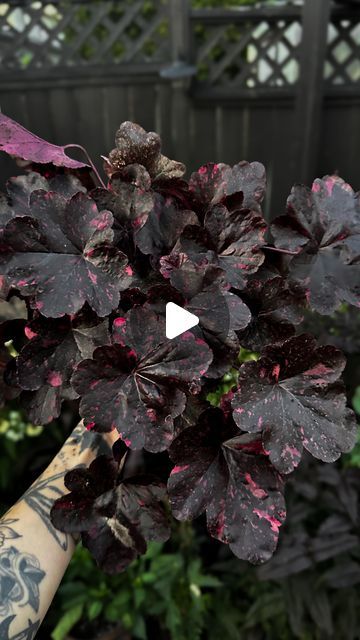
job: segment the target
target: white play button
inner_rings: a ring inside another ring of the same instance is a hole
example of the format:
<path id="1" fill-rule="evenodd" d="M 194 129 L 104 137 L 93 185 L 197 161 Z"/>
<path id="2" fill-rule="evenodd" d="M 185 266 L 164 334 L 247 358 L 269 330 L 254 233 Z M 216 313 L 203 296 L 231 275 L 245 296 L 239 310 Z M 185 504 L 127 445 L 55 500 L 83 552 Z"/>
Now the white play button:
<path id="1" fill-rule="evenodd" d="M 166 304 L 166 336 L 168 339 L 172 339 L 178 336 L 197 325 L 199 322 L 199 318 L 195 315 L 187 311 L 176 304 L 171 302 Z"/>

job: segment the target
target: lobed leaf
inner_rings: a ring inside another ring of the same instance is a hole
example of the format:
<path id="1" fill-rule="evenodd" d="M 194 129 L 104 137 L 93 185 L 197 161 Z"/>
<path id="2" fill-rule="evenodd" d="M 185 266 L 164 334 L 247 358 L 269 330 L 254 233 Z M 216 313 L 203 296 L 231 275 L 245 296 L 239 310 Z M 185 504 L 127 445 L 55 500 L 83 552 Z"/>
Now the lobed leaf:
<path id="1" fill-rule="evenodd" d="M 169 452 L 171 458 L 175 463 L 168 482 L 169 495 L 174 516 L 181 520 L 194 519 L 205 511 L 209 533 L 217 539 L 227 544 L 237 557 L 255 563 L 264 562 L 270 558 L 276 547 L 279 531 L 285 517 L 285 505 L 282 493 L 283 483 L 281 477 L 271 465 L 261 446 L 260 441 L 249 437 L 236 435 L 236 430 L 226 423 L 222 411 L 218 409 L 211 409 L 201 415 L 196 426 L 184 430 L 173 443 Z"/>
<path id="2" fill-rule="evenodd" d="M 185 333 L 175 340 L 166 340 L 164 319 L 147 309 L 138 307 L 130 311 L 126 316 L 115 319 L 113 327 L 113 346 L 96 348 L 92 360 L 85 360 L 78 365 L 72 379 L 72 384 L 81 397 L 80 412 L 87 424 L 93 424 L 98 430 L 111 430 L 114 426 L 128 445 L 134 449 L 144 448 L 153 452 L 162 451 L 170 446 L 174 433 L 174 419 L 184 411 L 186 400 L 186 390 L 189 394 L 192 384 L 199 381 L 206 371 L 212 359 L 212 353 L 203 340 L 199 340 L 190 332 Z M 142 329 L 146 325 L 146 332 Z"/>
<path id="3" fill-rule="evenodd" d="M 322 314 L 330 314 L 338 308 L 342 301 L 359 307 L 360 299 L 360 210 L 359 195 L 354 193 L 351 187 L 337 176 L 327 176 L 321 180 L 315 180 L 311 190 L 303 186 L 294 186 L 288 201 L 287 215 L 276 218 L 271 227 L 276 247 L 293 251 L 299 253 L 290 261 L 289 274 L 291 279 L 302 286 L 307 293 L 311 307 Z"/>
<path id="4" fill-rule="evenodd" d="M 7 223 L 3 232 L 3 245 L 0 255 L 0 271 L 3 275 L 8 286 L 18 289 L 22 295 L 33 298 L 32 305 L 45 316 L 56 318 L 68 314 L 74 314 L 87 302 L 94 311 L 101 317 L 109 314 L 119 303 L 120 291 L 129 285 L 130 279 L 126 256 L 113 245 L 112 214 L 107 211 L 99 212 L 94 202 L 86 194 L 78 193 L 69 200 L 59 194 L 40 190 L 32 193 L 30 197 L 30 216 L 15 217 Z"/>
<path id="5" fill-rule="evenodd" d="M 347 409 L 344 388 L 339 379 L 345 365 L 345 359 L 339 350 L 331 346 L 317 347 L 315 338 L 305 334 L 291 338 L 280 345 L 267 346 L 264 350 L 259 361 L 242 364 L 239 374 L 238 388 L 232 400 L 233 416 L 236 423 L 242 430 L 254 433 L 261 433 L 264 447 L 273 465 L 282 473 L 290 473 L 300 462 L 303 447 L 315 457 L 325 462 L 332 462 L 339 458 L 340 454 L 352 450 L 356 439 L 356 423 L 353 412 Z"/>

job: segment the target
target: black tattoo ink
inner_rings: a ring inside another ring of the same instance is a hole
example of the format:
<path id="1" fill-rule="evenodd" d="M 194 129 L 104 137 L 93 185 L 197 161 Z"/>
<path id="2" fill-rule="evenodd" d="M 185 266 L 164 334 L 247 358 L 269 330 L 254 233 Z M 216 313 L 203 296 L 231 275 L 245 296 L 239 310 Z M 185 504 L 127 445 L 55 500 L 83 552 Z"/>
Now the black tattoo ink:
<path id="1" fill-rule="evenodd" d="M 0 520 L 0 549 L 2 548 L 7 540 L 14 539 L 18 538 L 22 536 L 15 531 L 10 525 L 12 525 L 18 521 L 18 519 L 7 519 L 5 520 Z"/>
<path id="2" fill-rule="evenodd" d="M 50 518 L 50 512 L 55 500 L 63 495 L 63 492 L 54 482 L 65 476 L 64 470 L 46 478 L 37 480 L 28 490 L 21 499 L 36 513 L 38 514 L 48 531 L 64 551 L 67 551 L 69 542 L 69 536 L 57 530 L 52 524 Z"/>
<path id="3" fill-rule="evenodd" d="M 10 637 L 9 633 L 9 629 L 11 624 L 16 616 L 8 616 L 4 621 L 0 623 L 0 640 L 34 640 L 37 632 L 40 626 L 40 621 L 32 622 L 29 618 L 28 622 L 28 626 L 23 630 L 11 637 Z"/>
<path id="4" fill-rule="evenodd" d="M 40 567 L 38 559 L 33 555 L 21 552 L 13 546 L 0 552 L 0 617 L 14 613 L 14 606 L 21 607 L 28 605 L 36 612 L 38 612 L 40 603 L 39 586 L 46 574 Z"/>
<path id="5" fill-rule="evenodd" d="M 105 439 L 102 434 L 87 430 L 83 423 L 79 423 L 65 444 L 66 447 L 76 446 L 80 446 L 79 452 L 81 453 L 87 450 L 90 450 L 98 455 L 111 455 L 112 451 L 111 447 Z"/>

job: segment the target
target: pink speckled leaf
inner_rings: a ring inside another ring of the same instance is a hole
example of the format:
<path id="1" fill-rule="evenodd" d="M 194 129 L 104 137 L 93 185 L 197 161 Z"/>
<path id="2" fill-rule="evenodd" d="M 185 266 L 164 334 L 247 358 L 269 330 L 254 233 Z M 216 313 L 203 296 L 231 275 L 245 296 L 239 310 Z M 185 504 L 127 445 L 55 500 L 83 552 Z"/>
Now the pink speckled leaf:
<path id="1" fill-rule="evenodd" d="M 70 385 L 70 379 L 76 364 L 85 357 L 91 357 L 95 348 L 102 344 L 108 344 L 110 338 L 107 326 L 109 322 L 100 320 L 90 309 L 85 307 L 82 311 L 71 318 L 67 316 L 59 319 L 48 319 L 40 317 L 27 324 L 24 330 L 28 340 L 21 350 L 19 355 L 16 359 L 17 383 L 22 390 L 28 392 L 25 396 L 28 400 L 31 417 L 35 424 L 46 424 L 49 420 L 44 420 L 43 408 L 38 414 L 38 405 L 37 398 L 43 398 L 46 392 L 51 401 L 48 405 L 53 407 L 48 414 L 51 420 L 59 415 L 62 399 L 76 398 L 76 394 Z"/>
<path id="2" fill-rule="evenodd" d="M 287 214 L 274 220 L 271 230 L 277 248 L 299 252 L 291 260 L 289 268 L 289 277 L 304 288 L 307 293 L 311 307 L 322 314 L 330 314 L 343 302 L 359 306 L 360 302 L 360 201 L 359 194 L 355 194 L 349 185 L 337 176 L 328 176 L 315 181 L 311 190 L 303 186 L 294 186 L 288 201 Z"/>
<path id="3" fill-rule="evenodd" d="M 245 285 L 248 276 L 256 271 L 264 261 L 265 257 L 262 248 L 265 244 L 264 238 L 267 227 L 265 220 L 259 213 L 241 209 L 230 211 L 221 203 L 210 208 L 205 215 L 203 227 L 191 226 L 186 227 L 183 232 L 168 259 L 178 256 L 178 262 L 183 262 L 186 258 L 198 265 L 208 263 L 215 267 L 220 267 L 225 273 L 227 284 L 241 290 Z M 165 259 L 162 260 L 163 273 L 166 266 Z M 172 271 L 171 266 L 168 273 Z"/>
<path id="4" fill-rule="evenodd" d="M 51 163 L 59 167 L 66 167 L 72 169 L 76 169 L 89 166 L 87 164 L 75 160 L 66 155 L 64 146 L 58 146 L 50 143 L 33 134 L 4 114 L 0 113 L 0 150 L 25 160 L 31 161 L 35 163 L 44 164 Z"/>
<path id="5" fill-rule="evenodd" d="M 280 345 L 267 346 L 258 362 L 245 363 L 240 370 L 238 388 L 232 400 L 233 416 L 236 423 L 241 429 L 253 433 L 262 433 L 264 448 L 268 451 L 271 462 L 281 473 L 290 473 L 300 462 L 303 447 L 315 457 L 326 462 L 334 462 L 342 452 L 349 452 L 356 442 L 356 423 L 353 413 L 346 406 L 346 398 L 343 386 L 339 379 L 345 365 L 345 359 L 339 350 L 331 346 L 317 347 L 315 338 L 305 334 L 291 338 Z"/>
<path id="6" fill-rule="evenodd" d="M 120 291 L 128 287 L 131 278 L 127 269 L 127 257 L 113 245 L 112 214 L 107 211 L 98 211 L 95 203 L 85 194 L 79 193 L 68 199 L 57 193 L 40 190 L 32 193 L 30 197 L 30 216 L 14 217 L 5 227 L 3 234 L 4 247 L 0 257 L 0 274 L 4 276 L 7 285 L 19 290 L 22 295 L 31 297 L 33 306 L 45 316 L 54 318 L 76 313 L 87 302 L 94 311 L 100 316 L 108 315 L 119 303 Z"/>
<path id="7" fill-rule="evenodd" d="M 255 563 L 263 562 L 269 559 L 276 548 L 279 530 L 285 518 L 285 505 L 282 493 L 283 482 L 281 477 L 269 462 L 258 440 L 236 435 L 236 428 L 226 423 L 222 411 L 212 408 L 201 415 L 197 425 L 184 430 L 173 443 L 169 452 L 172 459 L 175 463 L 168 482 L 169 495 L 174 516 L 181 520 L 193 519 L 206 512 L 209 533 L 217 539 L 227 544 L 237 557 Z"/>
<path id="8" fill-rule="evenodd" d="M 240 208 L 247 209 L 261 213 L 260 204 L 264 198 L 266 183 L 265 167 L 257 162 L 250 163 L 243 161 L 232 167 L 223 163 L 208 163 L 204 165 L 191 175 L 189 182 L 189 189 L 198 205 L 204 209 L 219 204 L 225 204 L 229 209 Z"/>
<path id="9" fill-rule="evenodd" d="M 213 351 L 214 358 L 206 373 L 206 377 L 217 378 L 224 374 L 236 358 L 240 347 L 235 331 L 240 330 L 247 326 L 251 318 L 249 310 L 239 297 L 229 292 L 224 283 L 224 273 L 220 268 L 204 265 L 199 266 L 187 260 L 181 267 L 173 270 L 170 279 L 172 285 L 153 286 L 149 291 L 149 299 L 152 307 L 160 313 L 164 310 L 167 301 L 173 301 L 195 315 L 199 318 L 199 325 L 193 332 L 204 339 Z M 180 301 L 176 296 L 180 296 Z"/>
<path id="10" fill-rule="evenodd" d="M 170 533 L 167 515 L 163 503 L 166 494 L 164 486 L 155 479 L 144 476 L 122 479 L 118 472 L 118 464 L 110 457 L 100 456 L 86 469 L 74 469 L 65 475 L 65 484 L 70 493 L 57 500 L 51 511 L 51 520 L 58 529 L 67 533 L 81 533 L 82 544 L 90 550 L 98 565 L 107 573 L 114 574 L 121 572 L 137 557 L 146 551 L 146 541 L 151 540 L 166 541 Z"/>
<path id="11" fill-rule="evenodd" d="M 259 352 L 268 344 L 282 342 L 292 336 L 295 332 L 295 326 L 302 321 L 306 303 L 305 295 L 300 292 L 292 290 L 285 279 L 275 273 L 266 278 L 261 269 L 249 279 L 246 289 L 241 294 L 243 300 L 249 307 L 251 314 L 251 321 L 246 328 L 238 333 L 239 340 L 242 346 L 252 351 Z M 263 270 L 268 275 L 267 270 Z"/>
<path id="12" fill-rule="evenodd" d="M 87 424 L 93 424 L 97 430 L 109 430 L 115 426 L 130 448 L 137 449 L 143 447 L 152 452 L 162 451 L 170 446 L 174 433 L 174 418 L 180 415 L 185 407 L 186 395 L 205 373 L 212 359 L 211 351 L 204 341 L 197 339 L 190 331 L 173 340 L 167 340 L 165 336 L 165 320 L 148 309 L 137 307 L 130 311 L 126 317 L 115 318 L 113 332 L 113 346 L 97 348 L 92 359 L 85 360 L 79 364 L 73 376 L 72 381 L 74 387 L 81 397 L 80 412 Z"/>

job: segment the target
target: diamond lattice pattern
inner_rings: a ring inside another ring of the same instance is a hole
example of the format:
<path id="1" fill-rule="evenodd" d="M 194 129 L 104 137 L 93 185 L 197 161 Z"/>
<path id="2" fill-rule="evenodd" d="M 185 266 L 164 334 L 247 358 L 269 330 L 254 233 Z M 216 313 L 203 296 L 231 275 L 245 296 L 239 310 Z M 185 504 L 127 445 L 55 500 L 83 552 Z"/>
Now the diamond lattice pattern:
<path id="1" fill-rule="evenodd" d="M 229 86 L 247 89 L 263 87 L 283 87 L 295 85 L 299 77 L 299 58 L 302 35 L 301 21 L 295 17 L 273 21 L 260 20 L 242 21 L 237 24 L 214 26 L 213 24 L 195 23 L 193 38 L 197 57 L 200 81 L 213 86 Z M 327 57 L 324 72 L 328 84 L 350 84 L 360 81 L 360 21 L 342 20 L 335 20 L 329 25 Z"/>
<path id="2" fill-rule="evenodd" d="M 17 6 L 0 3 L 0 64 L 3 69 L 23 69 L 31 67 L 76 66 L 90 64 L 103 64 L 121 62 L 136 62 L 159 61 L 168 59 L 169 38 L 168 33 L 167 8 L 164 0 L 115 0 L 100 2 L 59 2 L 55 3 L 36 1 L 23 6 Z"/>

